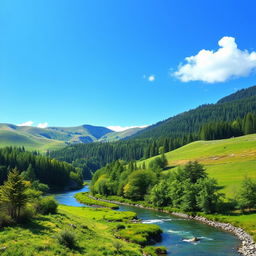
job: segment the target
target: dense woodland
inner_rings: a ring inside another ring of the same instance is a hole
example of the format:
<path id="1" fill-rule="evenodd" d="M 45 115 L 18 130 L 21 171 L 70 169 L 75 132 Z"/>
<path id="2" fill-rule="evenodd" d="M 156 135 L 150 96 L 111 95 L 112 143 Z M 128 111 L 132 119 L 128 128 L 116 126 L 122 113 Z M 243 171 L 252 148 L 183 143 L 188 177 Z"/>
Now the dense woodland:
<path id="1" fill-rule="evenodd" d="M 215 104 L 203 105 L 193 110 L 188 111 L 158 123 L 143 130 L 134 135 L 134 138 L 158 138 L 159 136 L 168 137 L 181 137 L 190 133 L 197 134 L 203 124 L 211 122 L 216 122 L 221 121 L 230 122 L 237 119 L 242 118 L 249 112 L 256 113 L 256 95 L 244 98 L 237 100 L 220 103 Z"/>
<path id="2" fill-rule="evenodd" d="M 31 182 L 38 181 L 41 183 L 46 184 L 51 188 L 67 186 L 72 186 L 76 187 L 82 185 L 82 174 L 80 170 L 74 167 L 70 164 L 46 157 L 41 155 L 36 152 L 26 152 L 24 148 L 19 148 L 8 147 L 0 149 L 0 186 L 7 178 L 8 174 L 10 170 L 16 168 L 19 173 L 23 175 L 26 180 L 30 180 Z"/>
<path id="3" fill-rule="evenodd" d="M 220 121 L 218 122 L 212 122 L 204 124 L 201 128 L 199 132 L 199 138 L 203 140 L 210 140 L 223 139 L 233 137 L 256 133 L 256 115 L 253 113 L 249 113 L 242 119 L 240 118 L 231 122 Z"/>

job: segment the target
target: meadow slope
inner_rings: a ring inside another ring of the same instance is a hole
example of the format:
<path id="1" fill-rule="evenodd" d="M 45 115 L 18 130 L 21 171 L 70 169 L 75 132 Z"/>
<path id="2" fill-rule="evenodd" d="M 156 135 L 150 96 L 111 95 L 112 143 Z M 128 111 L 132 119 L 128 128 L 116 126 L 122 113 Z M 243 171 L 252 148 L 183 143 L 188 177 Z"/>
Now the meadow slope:
<path id="1" fill-rule="evenodd" d="M 187 162 L 196 160 L 204 165 L 210 176 L 216 178 L 220 186 L 223 186 L 223 191 L 228 196 L 235 196 L 237 190 L 245 176 L 253 178 L 256 178 L 256 134 L 244 136 L 222 140 L 208 141 L 198 141 L 191 143 L 173 151 L 166 153 L 166 157 L 168 161 L 168 167 L 170 168 L 174 167 L 174 170 L 178 166 L 186 164 Z M 145 162 L 147 166 L 151 160 L 155 158 L 155 157 L 139 162 L 139 164 Z"/>

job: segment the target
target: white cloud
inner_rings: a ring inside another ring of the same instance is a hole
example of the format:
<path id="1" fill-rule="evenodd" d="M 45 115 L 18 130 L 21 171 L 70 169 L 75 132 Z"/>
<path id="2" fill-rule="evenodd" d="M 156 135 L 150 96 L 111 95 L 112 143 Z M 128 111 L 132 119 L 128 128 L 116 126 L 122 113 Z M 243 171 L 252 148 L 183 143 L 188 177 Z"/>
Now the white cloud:
<path id="1" fill-rule="evenodd" d="M 32 126 L 34 122 L 32 121 L 28 121 L 17 125 L 18 126 Z"/>
<path id="2" fill-rule="evenodd" d="M 42 123 L 40 123 L 36 126 L 39 128 L 47 128 L 48 127 L 48 123 L 46 122 Z"/>
<path id="3" fill-rule="evenodd" d="M 234 37 L 224 37 L 218 41 L 218 45 L 221 47 L 216 51 L 202 49 L 204 50 L 199 51 L 197 55 L 185 58 L 187 64 L 180 64 L 177 71 L 172 74 L 183 82 L 196 81 L 202 81 L 207 83 L 224 82 L 229 79 L 235 77 L 239 77 L 246 76 L 256 69 L 256 54 L 255 50 L 250 53 L 246 50 L 241 50 L 238 48 Z"/>
<path id="4" fill-rule="evenodd" d="M 150 75 L 148 78 L 149 83 L 150 82 L 154 82 L 155 80 L 155 75 Z"/>
<path id="5" fill-rule="evenodd" d="M 144 79 L 148 80 L 150 82 L 154 82 L 156 78 L 156 76 L 154 75 L 150 75 L 148 76 L 144 74 L 142 77 Z"/>
<path id="6" fill-rule="evenodd" d="M 124 127 L 120 126 L 108 126 L 107 128 L 117 132 L 124 131 L 128 129 L 135 128 L 144 128 L 148 126 L 149 125 L 144 125 L 142 126 L 128 126 Z"/>

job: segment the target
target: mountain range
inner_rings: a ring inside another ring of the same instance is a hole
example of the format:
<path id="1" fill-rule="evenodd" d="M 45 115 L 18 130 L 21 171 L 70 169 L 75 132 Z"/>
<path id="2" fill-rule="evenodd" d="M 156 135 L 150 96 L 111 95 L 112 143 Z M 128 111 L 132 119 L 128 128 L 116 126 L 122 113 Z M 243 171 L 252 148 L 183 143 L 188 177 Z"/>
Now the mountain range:
<path id="1" fill-rule="evenodd" d="M 41 151 L 45 151 L 49 149 L 58 149 L 71 144 L 84 143 L 116 141 L 128 137 L 141 130 L 143 128 L 133 128 L 118 132 L 112 130 L 105 127 L 89 125 L 84 125 L 73 127 L 56 127 L 40 128 L 29 126 L 20 126 L 9 124 L 2 123 L 0 126 L 0 146 L 23 146 L 29 150 L 36 149 Z"/>
<path id="2" fill-rule="evenodd" d="M 38 150 L 44 152 L 48 150 L 55 150 L 60 149 L 68 145 L 81 144 L 87 144 L 93 142 L 111 142 L 126 139 L 147 139 L 151 138 L 156 139 L 162 137 L 171 137 L 176 138 L 192 134 L 197 134 L 202 125 L 209 122 L 224 121 L 232 121 L 238 118 L 243 118 L 248 112 L 256 113 L 256 85 L 248 88 L 240 90 L 221 99 L 216 104 L 206 104 L 154 124 L 145 128 L 131 128 L 123 131 L 117 132 L 103 126 L 84 125 L 73 127 L 56 127 L 40 128 L 29 126 L 19 126 L 11 124 L 0 124 L 0 147 L 7 146 L 23 146 L 29 150 Z"/>

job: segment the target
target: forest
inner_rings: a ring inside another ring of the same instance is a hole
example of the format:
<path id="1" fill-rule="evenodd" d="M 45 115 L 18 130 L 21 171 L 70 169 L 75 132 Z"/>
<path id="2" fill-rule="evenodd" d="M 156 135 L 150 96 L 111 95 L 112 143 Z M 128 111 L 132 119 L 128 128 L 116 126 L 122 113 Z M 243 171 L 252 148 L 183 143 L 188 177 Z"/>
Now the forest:
<path id="1" fill-rule="evenodd" d="M 0 186 L 7 178 L 8 174 L 11 170 L 15 169 L 27 180 L 32 182 L 46 184 L 51 188 L 55 188 L 68 186 L 73 187 L 81 187 L 83 180 L 82 173 L 80 169 L 74 167 L 70 164 L 56 160 L 57 159 L 51 159 L 36 152 L 28 152 L 23 148 L 7 147 L 0 149 Z"/>

